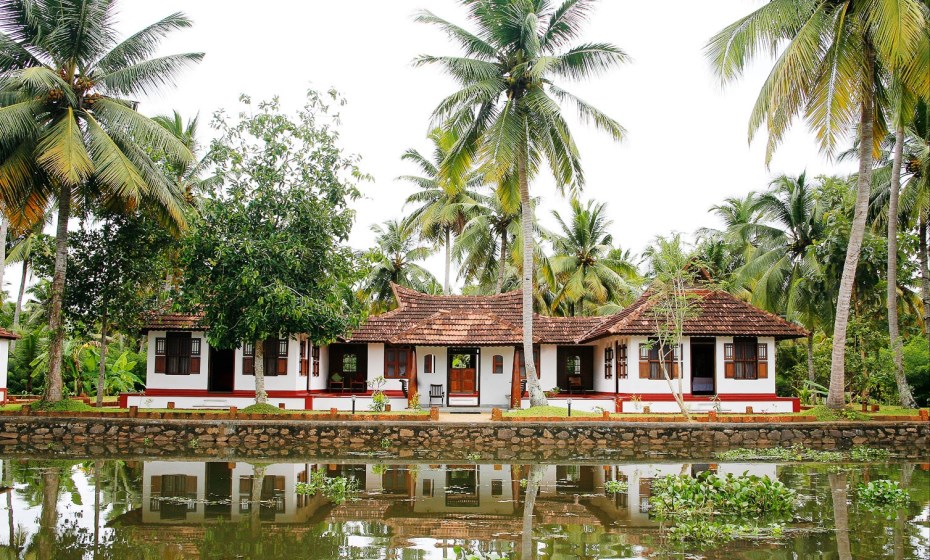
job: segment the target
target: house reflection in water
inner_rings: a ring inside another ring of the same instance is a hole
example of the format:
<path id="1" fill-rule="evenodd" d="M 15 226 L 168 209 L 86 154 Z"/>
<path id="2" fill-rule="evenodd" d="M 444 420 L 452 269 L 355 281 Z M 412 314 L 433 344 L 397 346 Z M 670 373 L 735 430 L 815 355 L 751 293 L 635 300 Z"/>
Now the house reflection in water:
<path id="1" fill-rule="evenodd" d="M 381 549 L 418 548 L 431 557 L 440 551 L 451 558 L 453 545 L 468 541 L 488 551 L 511 551 L 521 539 L 525 489 L 521 484 L 529 469 L 525 465 L 451 464 L 376 465 L 335 463 L 331 464 L 275 464 L 266 467 L 261 493 L 260 520 L 297 533 L 319 523 L 344 533 L 355 546 Z M 656 526 L 648 517 L 652 481 L 665 475 L 696 474 L 708 470 L 724 473 L 776 476 L 775 464 L 719 464 L 646 463 L 615 465 L 546 465 L 534 511 L 534 526 L 575 526 L 622 534 L 627 545 L 638 545 L 642 533 L 624 528 Z M 190 557 L 196 557 L 206 526 L 221 520 L 246 520 L 255 505 L 251 503 L 254 468 L 250 463 L 150 461 L 144 464 L 142 511 L 129 513 L 119 524 L 132 526 L 135 537 L 176 544 Z M 297 495 L 296 483 L 308 480 L 311 471 L 322 470 L 330 477 L 344 476 L 357 482 L 359 498 L 336 505 L 319 496 Z M 626 481 L 628 492 L 607 495 L 603 487 L 608 480 Z M 176 530 L 164 531 L 164 525 L 177 524 Z"/>

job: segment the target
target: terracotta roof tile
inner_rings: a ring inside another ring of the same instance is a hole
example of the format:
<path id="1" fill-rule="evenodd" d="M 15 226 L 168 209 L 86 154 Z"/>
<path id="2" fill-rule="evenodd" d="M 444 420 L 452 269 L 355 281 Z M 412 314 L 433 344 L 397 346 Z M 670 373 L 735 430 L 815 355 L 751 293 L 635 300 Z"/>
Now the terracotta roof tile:
<path id="1" fill-rule="evenodd" d="M 22 338 L 21 336 L 11 331 L 4 328 L 0 327 L 0 339 L 8 339 L 13 340 Z"/>
<path id="2" fill-rule="evenodd" d="M 502 320 L 492 313 L 481 311 L 454 312 L 446 310 L 442 310 L 414 324 L 414 325 L 388 340 L 393 344 L 438 345 L 442 346 L 449 345 L 457 346 L 472 345 L 476 346 L 513 345 L 522 343 L 522 329 Z M 533 341 L 538 342 L 540 337 L 536 336 Z"/>
<path id="3" fill-rule="evenodd" d="M 808 335 L 805 329 L 782 318 L 757 308 L 726 292 L 706 289 L 692 289 L 692 293 L 696 296 L 695 304 L 697 309 L 696 313 L 685 321 L 683 334 L 691 336 L 771 336 L 779 339 L 800 338 Z M 651 334 L 655 333 L 656 317 L 652 310 L 654 303 L 651 299 L 651 295 L 648 291 L 630 306 L 612 318 L 606 323 L 586 334 L 581 340 L 588 341 L 610 335 Z"/>
<path id="4" fill-rule="evenodd" d="M 387 313 L 370 317 L 347 338 L 350 342 L 383 342 L 411 344 L 459 344 L 458 339 L 463 344 L 483 345 L 500 344 L 520 344 L 522 340 L 522 292 L 518 290 L 490 296 L 454 296 L 426 294 L 394 284 L 393 288 L 399 307 Z M 579 337 L 606 321 L 601 317 L 562 318 L 534 315 L 534 341 L 555 344 L 573 344 Z M 461 333 L 471 333 L 465 338 Z"/>
<path id="5" fill-rule="evenodd" d="M 154 330 L 158 331 L 163 330 L 200 330 L 206 328 L 203 322 L 204 317 L 202 313 L 162 313 L 148 315 L 144 321 L 143 330 L 147 331 Z"/>

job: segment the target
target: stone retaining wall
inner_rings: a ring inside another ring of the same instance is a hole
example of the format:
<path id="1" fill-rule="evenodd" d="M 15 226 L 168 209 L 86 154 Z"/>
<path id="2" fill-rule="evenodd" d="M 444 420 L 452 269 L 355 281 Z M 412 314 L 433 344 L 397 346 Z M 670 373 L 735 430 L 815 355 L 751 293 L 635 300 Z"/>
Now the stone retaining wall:
<path id="1" fill-rule="evenodd" d="M 716 425 L 706 424 L 564 422 L 559 424 L 495 422 L 491 423 L 353 422 L 222 420 L 175 420 L 9 417 L 0 419 L 0 454 L 28 454 L 34 451 L 65 456 L 138 455 L 177 455 L 290 457 L 357 456 L 383 452 L 398 456 L 464 456 L 476 453 L 486 458 L 569 457 L 580 449 L 589 457 L 633 457 L 650 452 L 665 452 L 681 456 L 710 457 L 715 450 L 737 447 L 768 447 L 801 444 L 813 447 L 846 449 L 858 445 L 892 448 L 898 456 L 930 459 L 930 422 L 875 423 L 869 422 Z"/>

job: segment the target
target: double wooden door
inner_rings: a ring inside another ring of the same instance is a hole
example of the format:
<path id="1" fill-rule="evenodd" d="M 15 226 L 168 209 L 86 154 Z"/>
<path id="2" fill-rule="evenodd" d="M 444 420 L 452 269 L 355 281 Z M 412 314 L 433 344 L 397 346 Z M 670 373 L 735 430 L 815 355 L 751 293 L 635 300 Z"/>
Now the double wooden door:
<path id="1" fill-rule="evenodd" d="M 475 368 L 451 368 L 449 376 L 449 390 L 450 394 L 463 393 L 472 394 L 476 392 L 476 372 Z"/>

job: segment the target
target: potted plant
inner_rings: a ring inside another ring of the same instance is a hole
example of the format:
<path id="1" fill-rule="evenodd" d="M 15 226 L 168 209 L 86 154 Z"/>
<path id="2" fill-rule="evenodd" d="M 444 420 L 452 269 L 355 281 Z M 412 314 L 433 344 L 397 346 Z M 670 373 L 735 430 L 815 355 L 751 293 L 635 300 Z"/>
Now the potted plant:
<path id="1" fill-rule="evenodd" d="M 635 409 L 637 412 L 641 411 L 642 401 L 642 400 L 641 396 L 635 394 L 630 397 L 630 401 L 633 405 Z"/>

